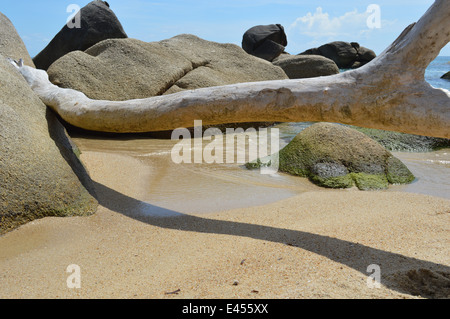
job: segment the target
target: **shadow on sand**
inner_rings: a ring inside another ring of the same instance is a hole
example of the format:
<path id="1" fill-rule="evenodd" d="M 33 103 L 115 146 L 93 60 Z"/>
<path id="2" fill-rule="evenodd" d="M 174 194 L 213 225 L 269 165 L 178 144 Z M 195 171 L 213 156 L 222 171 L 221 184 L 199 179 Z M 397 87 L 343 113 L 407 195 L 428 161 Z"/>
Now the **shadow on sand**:
<path id="1" fill-rule="evenodd" d="M 272 227 L 254 224 L 217 220 L 204 217 L 191 216 L 149 204 L 125 195 L 94 181 L 98 201 L 103 206 L 111 210 L 148 224 L 164 228 L 191 232 L 221 234 L 243 237 L 291 245 L 323 256 L 333 261 L 343 264 L 368 276 L 367 267 L 371 264 L 376 264 L 381 267 L 383 276 L 381 281 L 382 285 L 399 292 L 427 298 L 448 298 L 450 294 L 450 267 L 440 264 L 405 256 L 344 240 L 297 230 Z"/>

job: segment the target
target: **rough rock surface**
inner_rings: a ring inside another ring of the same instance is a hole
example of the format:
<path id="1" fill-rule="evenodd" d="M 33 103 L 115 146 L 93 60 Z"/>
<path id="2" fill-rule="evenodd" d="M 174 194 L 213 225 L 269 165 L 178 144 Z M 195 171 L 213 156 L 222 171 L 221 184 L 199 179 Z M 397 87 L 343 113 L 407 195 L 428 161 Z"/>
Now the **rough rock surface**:
<path id="1" fill-rule="evenodd" d="M 353 68 L 357 68 L 369 62 L 377 56 L 372 50 L 361 46 L 355 42 L 350 43 L 342 41 L 336 41 L 329 43 L 325 44 L 317 48 L 313 48 L 299 54 L 302 55 L 321 55 L 332 60 L 337 64 L 339 68 L 346 69 Z"/>
<path id="2" fill-rule="evenodd" d="M 397 132 L 351 126 L 353 128 L 365 134 L 378 142 L 383 146 L 390 151 L 407 152 L 427 152 L 437 150 L 443 148 L 450 148 L 450 139 L 438 138 L 418 135 L 408 134 Z"/>
<path id="3" fill-rule="evenodd" d="M 146 43 L 135 39 L 111 39 L 103 41 L 83 52 L 79 51 L 71 52 L 52 64 L 48 71 L 49 77 L 51 82 L 61 87 L 79 90 L 92 99 L 119 100 L 137 99 L 166 94 L 192 89 L 245 82 L 284 79 L 288 78 L 282 69 L 271 63 L 247 54 L 238 46 L 231 44 L 223 44 L 207 41 L 192 35 L 180 35 L 170 39 L 157 42 Z"/>
<path id="4" fill-rule="evenodd" d="M 283 26 L 279 24 L 272 24 L 268 25 L 260 25 L 252 27 L 244 33 L 242 41 L 242 47 L 246 52 L 250 54 L 266 60 L 271 61 L 283 53 L 285 48 L 287 45 L 287 38 Z"/>
<path id="5" fill-rule="evenodd" d="M 73 147 L 63 127 L 52 112 L 44 105 L 31 89 L 20 73 L 0 53 L 0 235 L 31 220 L 47 216 L 62 216 L 85 215 L 95 212 L 97 206 L 97 202 L 92 195 L 92 182 L 83 166 L 73 151 Z"/>
<path id="6" fill-rule="evenodd" d="M 319 55 L 291 55 L 291 56 L 283 54 L 283 55 L 273 61 L 273 64 L 282 68 L 290 79 L 308 78 L 312 77 L 325 76 L 340 73 L 339 69 L 335 62 L 329 59 Z"/>
<path id="7" fill-rule="evenodd" d="M 279 152 L 279 171 L 308 178 L 320 186 L 332 188 L 348 188 L 355 185 L 361 190 L 385 189 L 390 184 L 401 184 L 413 182 L 414 177 L 407 167 L 382 146 L 378 143 L 362 133 L 342 125 L 327 123 L 317 123 L 299 133 L 288 145 Z M 258 163 L 248 163 L 247 167 L 252 168 L 258 167 Z"/>
<path id="8" fill-rule="evenodd" d="M 0 12 L 0 51 L 5 57 L 14 59 L 15 60 L 23 59 L 25 65 L 35 67 L 35 66 L 29 54 L 23 41 L 18 35 L 16 30 L 14 26 L 8 18 Z"/>
<path id="9" fill-rule="evenodd" d="M 71 28 L 66 24 L 47 46 L 44 50 L 39 53 L 33 60 L 37 68 L 47 70 L 52 63 L 69 52 L 79 50 L 83 51 L 95 44 L 103 40 L 113 38 L 128 38 L 119 20 L 106 2 L 102 1 L 92 1 L 80 10 L 80 28 L 76 27 Z"/>

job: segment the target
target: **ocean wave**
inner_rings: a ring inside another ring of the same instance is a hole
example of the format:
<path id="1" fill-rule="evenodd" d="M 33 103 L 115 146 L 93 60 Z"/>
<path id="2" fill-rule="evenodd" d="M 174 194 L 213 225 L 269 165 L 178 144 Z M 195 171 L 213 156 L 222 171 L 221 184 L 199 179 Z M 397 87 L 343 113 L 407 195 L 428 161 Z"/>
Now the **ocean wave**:
<path id="1" fill-rule="evenodd" d="M 448 160 L 426 160 L 426 161 L 434 164 L 438 164 L 449 165 L 450 163 L 450 161 Z"/>
<path id="2" fill-rule="evenodd" d="M 144 157 L 159 156 L 163 156 L 171 154 L 171 151 L 158 151 L 149 153 L 135 155 L 138 157 Z"/>

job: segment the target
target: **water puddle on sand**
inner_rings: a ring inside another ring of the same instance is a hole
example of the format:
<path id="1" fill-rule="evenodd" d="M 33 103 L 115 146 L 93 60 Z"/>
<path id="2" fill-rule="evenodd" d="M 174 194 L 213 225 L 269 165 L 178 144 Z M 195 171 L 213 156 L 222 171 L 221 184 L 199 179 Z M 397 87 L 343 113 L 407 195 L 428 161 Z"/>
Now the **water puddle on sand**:
<path id="1" fill-rule="evenodd" d="M 409 169 L 415 175 L 416 179 L 413 183 L 406 185 L 394 185 L 390 187 L 390 190 L 423 194 L 435 196 L 450 199 L 450 149 L 442 149 L 442 150 L 431 152 L 417 153 L 393 152 L 393 155 L 399 158 Z"/>
<path id="2" fill-rule="evenodd" d="M 323 191 L 324 189 L 316 186 L 305 179 L 279 173 L 271 175 L 260 174 L 259 170 L 248 170 L 242 164 L 234 163 L 191 164 L 187 163 L 176 164 L 172 161 L 171 154 L 172 147 L 178 142 L 169 140 L 157 139 L 103 139 L 83 137 L 77 137 L 73 139 L 82 152 L 102 152 L 130 156 L 151 167 L 153 173 L 148 177 L 145 201 L 153 205 L 183 213 L 205 213 L 216 212 L 230 209 L 263 205 L 293 196 L 306 191 Z M 203 147 L 210 143 L 204 142 Z"/>
<path id="3" fill-rule="evenodd" d="M 152 205 L 182 213 L 208 213 L 238 208 L 263 205 L 293 196 L 308 191 L 332 191 L 317 186 L 311 183 L 305 178 L 296 177 L 281 173 L 270 175 L 260 174 L 259 170 L 248 170 L 241 164 L 216 163 L 210 164 L 177 164 L 172 161 L 171 154 L 172 147 L 178 142 L 165 139 L 135 138 L 131 139 L 121 138 L 103 138 L 82 136 L 72 138 L 82 151 L 90 151 L 126 155 L 138 159 L 144 164 L 152 168 L 152 174 L 148 178 L 144 201 Z M 388 191 L 395 191 L 426 194 L 450 199 L 450 148 L 434 152 L 422 153 L 393 153 L 404 162 L 417 178 L 411 185 L 391 185 Z M 288 135 L 281 134 L 281 147 L 285 146 L 290 140 Z M 210 142 L 204 141 L 203 147 Z"/>

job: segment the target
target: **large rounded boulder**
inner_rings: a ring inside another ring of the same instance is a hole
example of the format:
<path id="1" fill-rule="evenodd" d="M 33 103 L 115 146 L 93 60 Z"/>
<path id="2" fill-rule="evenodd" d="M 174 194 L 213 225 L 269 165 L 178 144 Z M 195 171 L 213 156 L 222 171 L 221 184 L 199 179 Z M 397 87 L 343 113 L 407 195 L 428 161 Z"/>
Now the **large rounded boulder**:
<path id="1" fill-rule="evenodd" d="M 61 87 L 79 90 L 92 99 L 125 100 L 143 98 L 199 88 L 247 82 L 284 79 L 288 78 L 282 69 L 268 62 L 249 55 L 235 44 L 223 44 L 207 41 L 192 35 L 180 35 L 170 39 L 149 43 L 130 38 L 126 39 L 111 39 L 103 41 L 83 52 L 77 51 L 69 53 L 52 64 L 48 71 L 49 77 L 51 82 Z"/>
<path id="2" fill-rule="evenodd" d="M 0 200 L 0 234 L 10 230 L 35 219 L 48 216 L 75 216 L 88 215 L 95 212 L 98 203 L 93 196 L 93 185 L 86 171 L 74 152 L 74 148 L 66 133 L 64 128 L 53 113 L 49 110 L 33 92 L 20 73 L 0 53 Z"/>
<path id="3" fill-rule="evenodd" d="M 300 132 L 288 145 L 279 152 L 279 171 L 307 178 L 320 186 L 332 188 L 347 188 L 355 186 L 362 190 L 386 189 L 389 184 L 403 184 L 414 181 L 414 176 L 404 164 L 378 143 L 362 133 L 342 125 L 327 123 L 317 123 Z M 247 167 L 255 167 L 254 163 L 250 163 Z"/>
<path id="4" fill-rule="evenodd" d="M 0 43 L 7 39 L 10 45 L 6 47 L 0 45 L 0 235 L 35 219 L 48 216 L 75 216 L 88 215 L 95 212 L 98 204 L 94 196 L 94 189 L 92 181 L 76 154 L 77 150 L 75 146 L 68 137 L 64 128 L 57 118 L 42 102 L 32 90 L 23 77 L 6 58 L 21 59 L 30 64 L 31 59 L 15 29 L 6 17 L 0 14 Z"/>
<path id="5" fill-rule="evenodd" d="M 0 12 L 0 52 L 4 57 L 13 59 L 19 61 L 17 60 L 23 59 L 25 65 L 35 67 L 35 66 L 30 56 L 22 39 L 18 35 L 16 30 L 14 26 L 8 18 Z"/>
<path id="6" fill-rule="evenodd" d="M 244 33 L 242 41 L 242 47 L 247 53 L 268 61 L 272 61 L 282 53 L 283 53 L 287 44 L 287 38 L 283 26 L 279 24 L 271 24 L 269 25 L 260 25 L 252 27 Z"/>
<path id="7" fill-rule="evenodd" d="M 339 69 L 335 62 L 329 59 L 319 55 L 288 55 L 284 54 L 274 60 L 273 64 L 282 68 L 290 79 L 311 78 L 311 77 L 326 76 L 340 73 Z"/>
<path id="8" fill-rule="evenodd" d="M 127 35 L 117 17 L 110 8 L 108 3 L 104 1 L 92 1 L 80 10 L 78 14 L 79 20 L 79 25 L 75 25 L 66 24 L 60 31 L 51 41 L 33 60 L 37 68 L 45 70 L 55 61 L 66 54 L 73 51 L 79 50 L 83 51 L 100 41 L 112 38 L 127 38 Z"/>

